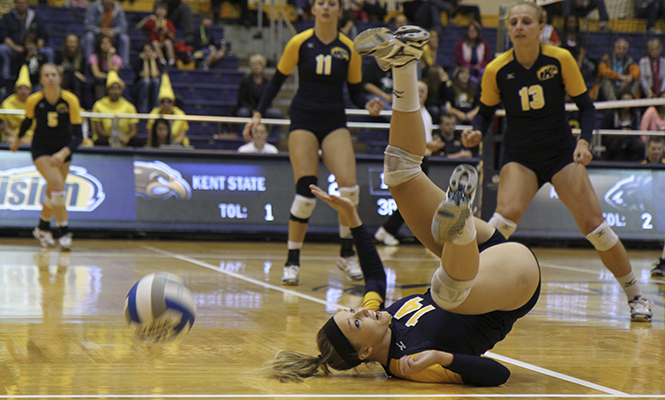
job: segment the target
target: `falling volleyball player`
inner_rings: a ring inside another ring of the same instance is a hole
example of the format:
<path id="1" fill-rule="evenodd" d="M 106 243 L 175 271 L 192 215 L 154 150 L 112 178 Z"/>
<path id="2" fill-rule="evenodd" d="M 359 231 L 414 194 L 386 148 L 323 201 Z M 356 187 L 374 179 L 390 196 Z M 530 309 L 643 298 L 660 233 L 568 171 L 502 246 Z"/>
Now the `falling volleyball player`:
<path id="1" fill-rule="evenodd" d="M 337 210 L 350 224 L 366 282 L 363 308 L 338 312 L 318 331 L 317 342 L 320 354 L 316 356 L 290 351 L 278 352 L 271 364 L 272 376 L 283 381 L 298 380 L 334 369 L 347 370 L 366 362 L 380 362 L 388 375 L 421 382 L 460 383 L 484 386 L 500 385 L 508 379 L 510 371 L 498 362 L 481 355 L 503 339 L 517 320 L 527 314 L 536 304 L 540 291 L 540 271 L 536 258 L 526 246 L 508 241 L 490 225 L 472 216 L 470 210 L 478 181 L 478 173 L 472 166 L 460 165 L 453 171 L 447 193 L 436 186 L 422 171 L 420 165 L 425 154 L 426 142 L 417 89 L 417 61 L 429 36 L 428 32 L 416 26 L 403 26 L 392 34 L 385 27 L 362 32 L 355 40 L 356 50 L 363 55 L 373 55 L 383 69 L 393 68 L 394 96 L 389 142 L 385 152 L 384 179 L 409 227 L 424 245 L 442 260 L 432 279 L 432 287 L 426 293 L 408 296 L 385 308 L 386 275 L 373 243 L 373 238 L 365 229 L 350 199 L 330 195 L 314 185 L 310 186 L 311 192 Z"/>

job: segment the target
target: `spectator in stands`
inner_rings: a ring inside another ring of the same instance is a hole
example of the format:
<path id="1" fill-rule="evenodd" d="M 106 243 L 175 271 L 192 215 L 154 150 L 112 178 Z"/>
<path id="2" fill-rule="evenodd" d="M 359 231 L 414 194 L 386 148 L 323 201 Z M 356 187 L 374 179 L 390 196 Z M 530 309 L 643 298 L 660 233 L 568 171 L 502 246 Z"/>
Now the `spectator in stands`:
<path id="1" fill-rule="evenodd" d="M 602 142 L 606 149 L 605 159 L 609 161 L 638 161 L 642 159 L 644 154 L 644 143 L 639 136 L 631 135 L 622 136 L 620 135 L 603 135 Z M 606 111 L 599 126 L 600 129 L 629 130 L 638 130 L 640 123 L 640 113 L 637 107 L 624 107 Z M 634 98 L 630 92 L 623 92 L 620 96 L 620 100 L 633 100 Z"/>
<path id="2" fill-rule="evenodd" d="M 85 33 L 81 45 L 83 49 L 83 54 L 86 61 L 92 55 L 95 45 L 98 41 L 100 36 L 106 36 L 110 38 L 118 50 L 118 54 L 124 63 L 128 64 L 130 60 L 129 54 L 130 50 L 130 39 L 127 33 L 127 22 L 124 10 L 119 2 L 112 0 L 99 0 L 90 4 L 84 16 Z"/>
<path id="3" fill-rule="evenodd" d="M 356 25 L 355 26 L 356 19 L 354 11 L 349 8 L 345 8 L 340 19 L 340 31 L 353 40 L 358 33 Z"/>
<path id="4" fill-rule="evenodd" d="M 559 36 L 561 40 L 561 47 L 568 50 L 576 61 L 586 82 L 594 77 L 594 71 L 596 67 L 594 63 L 586 57 L 586 38 L 583 32 L 580 31 L 579 18 L 574 15 L 570 15 L 565 18 L 564 26 L 562 32 Z"/>
<path id="5" fill-rule="evenodd" d="M 425 75 L 424 80 L 428 87 L 428 96 L 425 105 L 433 120 L 438 121 L 441 115 L 448 111 L 447 107 L 450 87 L 453 85 L 447 73 L 443 67 L 437 65 L 428 69 Z"/>
<path id="6" fill-rule="evenodd" d="M 609 16 L 605 2 L 605 0 L 564 0 L 562 4 L 562 13 L 564 18 L 570 15 L 576 15 L 574 16 L 585 18 L 588 14 L 597 9 L 599 13 L 600 24 L 599 27 L 601 31 L 608 31 L 610 30 L 606 23 L 609 21 Z"/>
<path id="7" fill-rule="evenodd" d="M 356 19 L 364 23 L 370 21 L 379 22 L 383 22 L 385 16 L 387 13 L 386 6 L 387 5 L 378 0 L 363 0 L 359 1 L 353 0 L 349 0 L 348 6 L 354 13 Z"/>
<path id="8" fill-rule="evenodd" d="M 212 67 L 224 57 L 227 51 L 225 39 L 218 41 L 210 28 L 213 23 L 213 19 L 212 14 L 207 13 L 201 15 L 201 24 L 194 39 L 194 47 L 195 51 L 194 56 L 195 60 L 200 60 L 200 64 L 203 69 L 206 70 Z"/>
<path id="9" fill-rule="evenodd" d="M 651 106 L 647 108 L 642 117 L 640 124 L 640 130 L 657 131 L 661 132 L 665 131 L 665 105 L 660 105 L 656 106 Z M 659 93 L 658 97 L 665 98 L 665 91 Z"/>
<path id="10" fill-rule="evenodd" d="M 397 14 L 394 18 L 394 30 L 398 29 L 398 28 L 409 24 L 409 21 L 405 14 L 399 13 L 401 14 Z"/>
<path id="11" fill-rule="evenodd" d="M 151 129 L 149 128 L 150 133 L 149 142 L 149 146 L 156 148 L 158 148 L 162 145 L 170 145 L 172 142 L 171 126 L 168 121 L 162 118 L 158 118 L 160 119 L 155 120 L 153 124 Z"/>
<path id="12" fill-rule="evenodd" d="M 654 136 L 650 136 L 648 140 L 648 145 L 646 151 L 646 158 L 642 162 L 642 164 L 665 164 L 665 158 L 663 158 L 663 154 L 664 144 L 662 137 Z M 664 265 L 663 258 L 665 258 L 665 254 L 661 258 L 659 264 Z"/>
<path id="13" fill-rule="evenodd" d="M 152 44 L 146 42 L 142 48 L 141 53 L 136 57 L 132 63 L 135 79 L 132 89 L 132 95 L 136 102 L 139 113 L 148 113 L 158 103 L 157 98 L 159 91 L 162 71 Z"/>
<path id="14" fill-rule="evenodd" d="M 639 87 L 640 69 L 632 57 L 628 55 L 629 43 L 626 39 L 620 38 L 615 41 L 613 52 L 604 54 L 598 67 L 598 77 L 594 87 L 591 91 L 591 97 L 600 100 L 616 100 L 620 92 L 629 91 L 635 98 Z"/>
<path id="15" fill-rule="evenodd" d="M 479 110 L 480 98 L 480 91 L 477 85 L 471 81 L 469 69 L 462 66 L 457 68 L 453 80 L 448 96 L 449 100 L 449 104 L 447 104 L 448 111 L 455 115 L 459 124 L 471 124 L 471 122 Z"/>
<path id="16" fill-rule="evenodd" d="M 382 70 L 374 59 L 364 65 L 362 72 L 363 89 L 368 95 L 368 99 L 377 98 L 383 103 L 383 109 L 390 110 L 393 98 L 393 83 L 392 72 L 391 68 L 386 71 Z"/>
<path id="17" fill-rule="evenodd" d="M 422 56 L 420 61 L 422 69 L 422 75 L 426 76 L 428 69 L 433 66 L 437 63 L 438 50 L 440 35 L 439 31 L 435 29 L 430 29 L 430 39 L 424 48 Z"/>
<path id="18" fill-rule="evenodd" d="M 167 4 L 159 2 L 155 4 L 154 14 L 148 15 L 136 24 L 136 29 L 148 31 L 150 35 L 150 40 L 159 59 L 159 62 L 164 66 L 174 66 L 176 61 L 175 56 L 174 44 L 175 36 L 175 28 L 173 22 L 166 18 L 167 12 Z M 164 49 L 166 52 L 167 61 L 165 57 Z"/>
<path id="19" fill-rule="evenodd" d="M 107 146 L 111 145 L 115 147 L 122 146 L 141 147 L 136 138 L 138 118 L 119 118 L 118 133 L 117 143 L 113 135 L 112 128 L 113 120 L 108 118 L 91 118 L 94 145 L 99 146 Z M 108 74 L 106 87 L 107 91 L 107 95 L 94 103 L 92 112 L 97 113 L 120 114 L 135 114 L 137 111 L 134 105 L 121 96 L 125 88 L 125 83 L 119 77 L 116 71 L 110 71 Z"/>
<path id="20" fill-rule="evenodd" d="M 654 27 L 656 20 L 665 18 L 665 1 L 661 0 L 634 0 L 634 9 L 635 17 L 647 19 L 647 31 L 655 33 L 660 33 L 660 31 Z"/>
<path id="21" fill-rule="evenodd" d="M 63 82 L 61 86 L 63 90 L 69 90 L 79 98 L 84 108 L 90 108 L 85 105 L 85 100 L 83 94 L 83 89 L 87 79 L 85 75 L 87 62 L 84 58 L 79 43 L 78 35 L 70 34 L 66 36 L 61 49 L 55 56 L 55 64 L 63 68 Z"/>
<path id="22" fill-rule="evenodd" d="M 38 44 L 38 40 L 36 34 L 30 32 L 25 38 L 24 46 L 25 52 L 21 56 L 21 65 L 27 65 L 28 67 L 31 81 L 36 90 L 41 90 L 41 86 L 39 82 L 41 66 L 48 62 L 45 55 L 41 53 Z M 17 72 L 20 68 L 19 66 L 16 70 Z"/>
<path id="23" fill-rule="evenodd" d="M 441 150 L 441 155 L 448 158 L 469 158 L 473 156 L 473 152 L 462 144 L 461 132 L 455 129 L 456 125 L 456 118 L 454 114 L 450 113 L 446 113 L 441 115 L 439 127 L 440 134 L 439 135 L 443 143 L 443 147 Z"/>
<path id="24" fill-rule="evenodd" d="M 546 21 L 539 37 L 541 43 L 546 45 L 561 46 L 561 41 L 557 33 L 557 32 L 548 20 L 548 15 L 547 11 L 543 8 L 543 21 Z"/>
<path id="25" fill-rule="evenodd" d="M 2 76 L 6 82 L 11 82 L 11 71 L 12 61 L 17 58 L 23 58 L 19 56 L 25 52 L 24 43 L 27 35 L 31 33 L 36 35 L 37 39 L 37 46 L 40 52 L 45 55 L 48 62 L 52 62 L 54 57 L 54 51 L 45 45 L 47 38 L 47 33 L 42 21 L 37 12 L 29 7 L 28 0 L 14 0 L 14 9 L 3 16 L 0 22 L 0 38 L 3 42 L 0 45 L 0 58 L 2 62 Z"/>
<path id="26" fill-rule="evenodd" d="M 194 37 L 194 27 L 191 9 L 187 0 L 156 0 L 166 3 L 167 7 L 167 13 L 166 17 L 177 27 L 181 30 L 186 41 L 191 41 Z"/>
<path id="27" fill-rule="evenodd" d="M 175 106 L 175 94 L 171 85 L 170 79 L 167 73 L 163 73 L 158 97 L 158 106 L 151 110 L 150 114 L 157 115 L 173 115 L 182 116 L 186 115 L 181 109 Z M 171 143 L 179 143 L 188 148 L 190 144 L 187 134 L 189 127 L 187 120 L 172 120 L 170 132 L 171 132 Z M 153 120 L 149 120 L 146 126 L 148 131 L 151 131 L 154 124 Z"/>
<path id="28" fill-rule="evenodd" d="M 271 144 L 266 142 L 268 136 L 268 132 L 264 124 L 260 123 L 251 131 L 252 140 L 238 148 L 238 153 L 246 153 L 269 154 L 277 154 L 278 150 L 275 146 Z"/>
<path id="29" fill-rule="evenodd" d="M 264 74 L 266 66 L 266 60 L 264 56 L 260 54 L 252 54 L 249 59 L 251 70 L 249 74 L 244 77 L 239 86 L 236 110 L 236 116 L 246 118 L 252 117 L 254 111 L 257 107 L 268 82 L 268 80 Z M 278 119 L 283 118 L 283 112 L 275 107 L 271 107 L 266 110 L 265 118 Z M 278 134 L 280 129 L 280 125 L 275 125 L 272 130 L 273 135 Z"/>
<path id="30" fill-rule="evenodd" d="M 477 22 L 473 21 L 468 26 L 464 37 L 458 41 L 455 51 L 455 58 L 458 66 L 466 67 L 470 73 L 473 82 L 478 82 L 484 71 L 487 64 L 491 61 L 492 57 L 491 50 L 487 41 L 484 40 L 481 35 L 481 25 Z"/>
<path id="31" fill-rule="evenodd" d="M 105 93 L 106 81 L 107 75 L 109 71 L 119 71 L 123 63 L 122 59 L 117 54 L 110 37 L 103 35 L 100 36 L 94 52 L 88 59 L 88 64 L 93 77 L 93 89 L 95 101 L 101 99 Z"/>
<path id="32" fill-rule="evenodd" d="M 640 86 L 643 97 L 650 98 L 655 97 L 665 89 L 665 57 L 661 57 L 663 48 L 659 39 L 650 39 L 647 44 L 648 56 L 642 57 L 639 62 L 640 74 Z"/>
<path id="33" fill-rule="evenodd" d="M 14 87 L 14 93 L 5 99 L 0 105 L 0 109 L 10 110 L 25 109 L 25 102 L 32 90 L 32 84 L 29 75 L 28 67 L 25 64 L 21 69 L 17 80 Z M 12 143 L 17 136 L 22 123 L 26 115 L 0 114 L 0 120 L 2 120 L 2 124 L 1 141 L 5 143 Z M 21 140 L 21 144 L 31 144 L 35 125 L 35 120 Z"/>

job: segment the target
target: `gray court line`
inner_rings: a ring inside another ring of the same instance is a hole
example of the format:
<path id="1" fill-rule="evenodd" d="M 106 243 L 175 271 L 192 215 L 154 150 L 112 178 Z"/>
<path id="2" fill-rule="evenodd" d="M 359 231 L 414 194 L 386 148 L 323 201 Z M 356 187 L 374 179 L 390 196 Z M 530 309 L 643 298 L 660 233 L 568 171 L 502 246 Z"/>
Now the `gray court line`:
<path id="1" fill-rule="evenodd" d="M 265 288 L 277 290 L 283 293 L 288 293 L 317 303 L 334 307 L 341 309 L 348 308 L 335 303 L 327 302 L 323 300 L 281 287 L 273 285 L 233 272 L 223 270 L 213 265 L 185 256 L 168 252 L 151 246 L 144 246 L 146 249 L 206 268 L 261 286 Z M 515 365 L 566 381 L 577 384 L 616 396 L 627 397 L 631 397 L 631 395 L 576 378 L 515 360 L 496 354 L 492 354 L 493 357 L 497 357 L 497 359 L 504 358 Z"/>

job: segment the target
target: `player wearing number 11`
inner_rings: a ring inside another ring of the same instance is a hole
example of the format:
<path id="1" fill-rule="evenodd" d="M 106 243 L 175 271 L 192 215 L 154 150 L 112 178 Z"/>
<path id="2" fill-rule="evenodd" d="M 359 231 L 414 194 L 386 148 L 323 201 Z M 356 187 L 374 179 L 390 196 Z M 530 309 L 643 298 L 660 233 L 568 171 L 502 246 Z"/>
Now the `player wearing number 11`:
<path id="1" fill-rule="evenodd" d="M 285 285 L 295 285 L 299 284 L 300 250 L 304 241 L 309 220 L 317 201 L 308 186 L 317 182 L 320 149 L 323 162 L 335 176 L 340 195 L 350 199 L 357 206 L 359 197 L 359 189 L 356 182 L 356 165 L 350 133 L 346 125 L 344 94 L 343 88 L 346 81 L 349 96 L 356 106 L 367 109 L 373 115 L 377 115 L 383 106 L 378 99 L 368 101 L 362 90 L 361 58 L 353 49 L 353 42 L 338 30 L 338 22 L 343 10 L 342 0 L 315 0 L 312 4 L 311 11 L 315 18 L 314 28 L 306 30 L 290 39 L 285 48 L 274 76 L 264 91 L 251 122 L 244 127 L 243 135 L 248 142 L 251 131 L 259 124 L 264 113 L 289 75 L 298 67 L 299 87 L 290 107 L 289 154 L 296 184 L 296 194 L 290 209 L 290 217 L 288 237 L 288 256 L 281 281 Z M 353 280 L 363 279 L 362 271 L 356 262 L 351 231 L 346 220 L 341 215 L 339 221 L 342 247 L 337 265 Z"/>
<path id="2" fill-rule="evenodd" d="M 561 201 L 571 212 L 580 230 L 596 249 L 603 263 L 621 284 L 627 296 L 633 321 L 651 321 L 651 301 L 643 297 L 621 241 L 604 219 L 585 166 L 592 160 L 589 145 L 596 118 L 595 108 L 587 93 L 584 81 L 575 61 L 569 52 L 553 46 L 541 45 L 538 38 L 543 28 L 542 9 L 531 2 L 521 2 L 511 8 L 508 17 L 508 31 L 514 47 L 489 63 L 482 78 L 480 110 L 473 121 L 474 130 L 463 132 L 463 144 L 471 148 L 479 143 L 482 133 L 486 132 L 496 108 L 501 102 L 506 109 L 507 129 L 504 138 L 504 150 L 496 210 L 489 222 L 507 238 L 514 232 L 527 207 L 540 187 L 548 181 L 553 185 Z M 567 93 L 580 109 L 581 137 L 575 144 L 565 113 L 565 99 Z"/>

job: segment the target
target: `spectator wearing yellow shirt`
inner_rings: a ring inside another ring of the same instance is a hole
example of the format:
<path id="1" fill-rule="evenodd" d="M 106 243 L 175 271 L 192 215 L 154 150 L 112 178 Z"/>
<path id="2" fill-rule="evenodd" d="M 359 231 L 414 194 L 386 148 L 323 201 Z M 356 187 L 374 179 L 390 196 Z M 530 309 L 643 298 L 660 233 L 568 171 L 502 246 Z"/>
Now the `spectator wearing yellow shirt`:
<path id="1" fill-rule="evenodd" d="M 158 98 L 158 106 L 153 109 L 149 114 L 162 116 L 167 115 L 185 116 L 186 114 L 179 108 L 175 106 L 175 94 L 172 88 L 168 74 L 163 73 Z M 171 143 L 179 143 L 188 148 L 190 142 L 187 136 L 187 132 L 189 128 L 188 122 L 184 120 L 170 120 L 171 126 Z M 151 132 L 154 120 L 148 120 L 146 127 L 147 131 Z"/>
<path id="2" fill-rule="evenodd" d="M 32 91 L 32 85 L 30 79 L 28 66 L 24 65 L 20 70 L 19 76 L 14 87 L 14 93 L 5 99 L 0 105 L 0 109 L 13 110 L 25 110 L 25 101 Z M 19 131 L 22 123 L 26 115 L 6 114 L 0 114 L 0 120 L 3 121 L 1 133 L 1 141 L 10 143 L 13 142 Z M 21 140 L 21 144 L 31 144 L 35 123 L 35 121 Z"/>
<path id="3" fill-rule="evenodd" d="M 135 106 L 123 97 L 122 94 L 125 88 L 125 83 L 119 77 L 116 71 L 108 71 L 106 86 L 107 95 L 94 103 L 92 113 L 122 114 L 137 114 Z M 91 118 L 94 144 L 98 146 L 109 146 L 111 140 L 113 119 L 107 118 Z M 130 146 L 135 147 L 139 146 L 136 139 L 138 118 L 120 118 L 118 126 L 119 134 L 119 144 L 122 146 Z"/>

